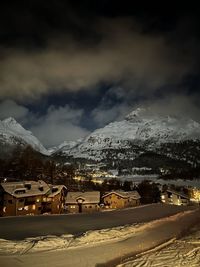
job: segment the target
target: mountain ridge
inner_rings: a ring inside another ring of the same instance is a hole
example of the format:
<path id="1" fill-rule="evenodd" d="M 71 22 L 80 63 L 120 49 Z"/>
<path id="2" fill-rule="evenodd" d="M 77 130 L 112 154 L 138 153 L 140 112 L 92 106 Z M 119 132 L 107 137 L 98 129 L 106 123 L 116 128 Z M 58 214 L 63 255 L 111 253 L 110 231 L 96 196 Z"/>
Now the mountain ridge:
<path id="1" fill-rule="evenodd" d="M 18 145 L 22 147 L 29 145 L 34 149 L 39 152 L 45 155 L 51 155 L 48 151 L 37 138 L 33 135 L 31 131 L 24 129 L 14 118 L 10 117 L 1 121 L 0 119 L 0 142 L 2 149 L 4 146 L 4 151 L 9 150 L 11 150 Z"/>
<path id="2" fill-rule="evenodd" d="M 74 142 L 74 145 L 68 149 L 67 146 L 60 149 L 59 152 L 54 154 L 63 156 L 67 158 L 82 159 L 97 161 L 102 161 L 106 162 L 111 161 L 129 161 L 133 161 L 144 153 L 153 152 L 157 153 L 175 160 L 185 160 L 185 157 L 190 159 L 191 161 L 193 150 L 195 150 L 195 156 L 200 149 L 199 145 L 200 139 L 200 124 L 190 118 L 166 116 L 162 116 L 149 114 L 145 114 L 146 110 L 144 109 L 137 109 L 126 116 L 123 120 L 110 123 L 104 127 L 96 130 L 89 135 L 79 143 Z M 173 148 L 173 144 L 179 144 L 179 155 Z M 200 164 L 200 160 L 197 156 L 192 160 L 196 164 Z M 189 148 L 187 151 L 187 145 Z M 183 152 L 186 150 L 187 153 Z"/>

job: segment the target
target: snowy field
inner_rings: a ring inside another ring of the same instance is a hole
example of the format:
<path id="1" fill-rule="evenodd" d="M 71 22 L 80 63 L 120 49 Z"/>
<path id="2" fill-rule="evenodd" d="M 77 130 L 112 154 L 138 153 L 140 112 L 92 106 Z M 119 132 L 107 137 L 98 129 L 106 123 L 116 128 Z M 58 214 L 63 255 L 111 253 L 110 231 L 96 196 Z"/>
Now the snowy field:
<path id="1" fill-rule="evenodd" d="M 198 229 L 193 229 L 193 233 L 179 240 L 173 239 L 151 250 L 141 254 L 137 255 L 134 259 L 127 262 L 123 264 L 118 265 L 117 267 L 178 267 L 182 266 L 189 267 L 200 267 L 200 225 Z"/>
<path id="2" fill-rule="evenodd" d="M 162 185 L 167 184 L 172 184 L 178 186 L 188 186 L 200 188 L 200 179 L 188 180 L 176 179 L 178 180 L 168 180 L 160 179 L 159 180 L 158 175 L 128 175 L 124 176 L 118 176 L 117 178 L 123 181 L 126 180 L 131 181 L 136 184 L 139 183 L 144 180 L 150 180 L 153 182 L 158 183 Z"/>

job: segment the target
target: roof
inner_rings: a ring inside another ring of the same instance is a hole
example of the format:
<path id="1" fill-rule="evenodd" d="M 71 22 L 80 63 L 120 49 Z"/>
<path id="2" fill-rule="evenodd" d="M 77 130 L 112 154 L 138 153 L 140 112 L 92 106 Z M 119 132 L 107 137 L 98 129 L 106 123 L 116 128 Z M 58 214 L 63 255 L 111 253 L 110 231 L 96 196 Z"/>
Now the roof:
<path id="1" fill-rule="evenodd" d="M 51 193 L 47 196 L 49 197 L 53 197 L 59 193 L 60 193 L 62 189 L 66 189 L 67 190 L 66 186 L 62 185 L 50 185 L 51 191 Z"/>
<path id="2" fill-rule="evenodd" d="M 49 188 L 48 184 L 41 180 L 37 181 L 31 181 L 13 182 L 9 182 L 1 183 L 2 188 L 3 186 L 4 191 L 13 196 L 17 198 L 27 197 L 32 196 L 43 195 L 48 193 L 49 190 L 50 192 L 50 186 Z"/>
<path id="3" fill-rule="evenodd" d="M 83 203 L 99 203 L 100 201 L 100 192 L 96 191 L 87 191 L 85 192 L 68 192 L 66 199 L 66 204 L 77 204 L 79 199 L 82 199 L 83 201 Z"/>
<path id="4" fill-rule="evenodd" d="M 166 190 L 166 192 L 168 192 L 182 197 L 187 199 L 191 199 L 185 194 L 180 192 L 178 192 L 174 190 L 168 189 L 170 190 Z"/>
<path id="5" fill-rule="evenodd" d="M 111 194 L 115 194 L 123 198 L 129 198 L 136 199 L 140 199 L 141 197 L 137 191 L 122 191 L 118 190 L 120 191 L 114 191 L 108 192 L 102 196 L 103 198 L 110 195 Z"/>

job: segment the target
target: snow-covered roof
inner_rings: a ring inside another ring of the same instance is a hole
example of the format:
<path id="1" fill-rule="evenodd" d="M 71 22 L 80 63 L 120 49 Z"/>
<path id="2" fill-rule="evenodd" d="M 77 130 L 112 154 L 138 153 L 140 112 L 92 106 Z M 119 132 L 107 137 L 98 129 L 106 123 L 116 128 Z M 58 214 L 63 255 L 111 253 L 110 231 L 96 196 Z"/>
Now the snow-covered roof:
<path id="1" fill-rule="evenodd" d="M 68 192 L 66 199 L 66 204 L 77 204 L 78 202 L 78 200 L 82 199 L 83 203 L 99 203 L 100 201 L 100 192 L 96 191 L 87 191 L 85 192 Z"/>
<path id="2" fill-rule="evenodd" d="M 49 190 L 50 192 L 50 186 L 49 188 L 48 184 L 41 180 L 37 181 L 29 181 L 15 182 L 11 182 L 1 183 L 2 188 L 3 186 L 4 191 L 13 196 L 17 198 L 33 196 L 42 195 L 47 194 Z"/>
<path id="3" fill-rule="evenodd" d="M 114 191 L 108 192 L 102 196 L 104 197 L 102 198 L 109 196 L 111 194 L 115 194 L 123 198 L 129 198 L 136 199 L 140 199 L 141 197 L 137 191 L 124 191 L 118 190 L 120 191 Z"/>
<path id="4" fill-rule="evenodd" d="M 169 189 L 165 191 L 179 196 L 180 196 L 184 198 L 189 199 L 189 198 L 186 194 L 179 192 L 178 192 L 174 190 Z"/>
<path id="5" fill-rule="evenodd" d="M 28 197 L 40 195 L 48 195 L 48 197 L 53 197 L 59 193 L 60 193 L 63 188 L 68 189 L 63 185 L 54 185 L 48 184 L 41 180 L 37 181 L 29 181 L 15 182 L 11 182 L 1 183 L 2 188 L 3 186 L 4 191 L 13 196 L 17 198 Z"/>
<path id="6" fill-rule="evenodd" d="M 50 187 L 51 189 L 51 193 L 47 196 L 49 197 L 53 197 L 59 193 L 60 193 L 62 189 L 66 189 L 67 190 L 66 186 L 62 185 L 51 185 Z"/>

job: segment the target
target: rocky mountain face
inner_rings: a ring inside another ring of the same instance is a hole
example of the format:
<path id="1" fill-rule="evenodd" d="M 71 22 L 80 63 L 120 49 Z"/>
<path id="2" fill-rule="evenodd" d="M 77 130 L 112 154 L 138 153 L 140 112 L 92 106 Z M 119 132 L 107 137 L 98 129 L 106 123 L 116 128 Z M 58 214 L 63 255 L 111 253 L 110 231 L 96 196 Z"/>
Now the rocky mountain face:
<path id="1" fill-rule="evenodd" d="M 147 111 L 142 109 L 138 109 L 132 112 L 121 121 L 117 121 L 109 124 L 103 128 L 96 130 L 83 140 L 78 142 L 74 142 L 60 148 L 54 155 L 59 155 L 68 158 L 83 159 L 87 160 L 100 161 L 111 164 L 119 164 L 125 166 L 131 164 L 135 166 L 141 165 L 145 166 L 149 165 L 152 166 L 151 161 L 159 162 L 158 158 L 154 155 L 159 155 L 165 161 L 169 162 L 169 165 L 172 164 L 171 159 L 174 162 L 181 161 L 192 166 L 200 165 L 200 158 L 199 154 L 200 150 L 200 124 L 191 119 L 174 117 L 168 116 L 148 115 Z"/>
<path id="2" fill-rule="evenodd" d="M 35 150 L 45 155 L 49 155 L 50 154 L 47 150 L 40 142 L 31 132 L 26 130 L 13 118 L 8 118 L 0 122 L 0 142 L 1 154 L 6 154 L 11 152 L 14 148 L 18 146 L 23 147 L 29 145 Z"/>
<path id="3" fill-rule="evenodd" d="M 137 109 L 129 114 L 121 121 L 117 121 L 109 124 L 103 128 L 94 131 L 84 139 L 70 142 L 66 141 L 59 146 L 47 150 L 31 132 L 26 130 L 11 117 L 0 122 L 0 143 L 1 155 L 5 152 L 12 151 L 14 147 L 31 145 L 33 149 L 45 155 L 48 155 L 55 159 L 60 159 L 64 162 L 70 161 L 99 162 L 105 163 L 109 167 L 115 167 L 119 169 L 132 169 L 136 167 L 142 168 L 145 167 L 149 168 L 153 171 L 159 168 L 194 168 L 200 168 L 200 124 L 191 119 L 178 117 L 151 115 L 145 110 L 141 109 Z"/>

